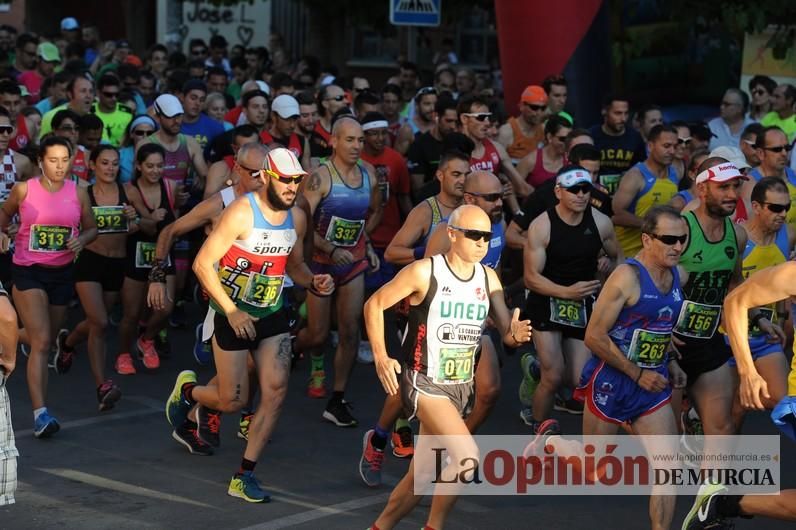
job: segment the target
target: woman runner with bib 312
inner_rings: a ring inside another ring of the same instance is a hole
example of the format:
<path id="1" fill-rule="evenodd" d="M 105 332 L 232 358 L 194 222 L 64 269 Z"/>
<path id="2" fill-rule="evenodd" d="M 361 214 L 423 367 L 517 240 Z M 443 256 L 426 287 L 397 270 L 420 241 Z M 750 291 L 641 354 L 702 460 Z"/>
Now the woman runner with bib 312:
<path id="1" fill-rule="evenodd" d="M 64 319 L 68 303 L 73 293 L 73 263 L 76 255 L 98 235 L 87 192 L 69 179 L 71 147 L 67 140 L 54 136 L 41 142 L 39 162 L 43 176 L 16 184 L 0 212 L 0 227 L 5 229 L 14 215 L 18 213 L 20 217 L 20 226 L 16 236 L 12 270 L 14 303 L 30 340 L 30 352 L 27 368 L 27 379 L 34 415 L 34 435 L 41 438 L 51 436 L 61 427 L 45 406 L 48 355 L 55 333 Z"/>

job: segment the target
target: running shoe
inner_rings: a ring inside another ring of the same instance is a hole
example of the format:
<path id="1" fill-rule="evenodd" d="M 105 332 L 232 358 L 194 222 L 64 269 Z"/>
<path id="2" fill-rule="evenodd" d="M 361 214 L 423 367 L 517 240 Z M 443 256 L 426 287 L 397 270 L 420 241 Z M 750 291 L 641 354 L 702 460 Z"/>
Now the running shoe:
<path id="1" fill-rule="evenodd" d="M 413 438 L 413 433 L 411 427 L 405 426 L 399 428 L 392 433 L 391 440 L 392 452 L 395 457 L 400 458 L 410 458 L 414 455 Z"/>
<path id="2" fill-rule="evenodd" d="M 67 350 L 65 342 L 69 334 L 69 329 L 60 329 L 56 337 L 55 346 L 56 346 L 55 355 L 53 359 L 53 363 L 56 373 L 60 374 L 64 374 L 68 372 L 72 365 L 74 357 L 74 350 Z"/>
<path id="3" fill-rule="evenodd" d="M 536 423 L 533 417 L 533 413 L 531 407 L 524 407 L 520 412 L 520 418 L 527 426 L 531 427 L 535 427 Z"/>
<path id="4" fill-rule="evenodd" d="M 175 328 L 180 328 L 185 327 L 185 318 L 184 301 L 179 299 L 175 304 L 171 314 L 169 317 L 169 323 L 170 327 Z"/>
<path id="5" fill-rule="evenodd" d="M 701 420 L 694 407 L 690 407 L 682 411 L 680 417 L 682 433 L 680 440 L 680 451 L 686 457 L 683 460 L 684 465 L 698 470 L 701 466 L 700 456 L 702 455 L 704 446 L 704 434 Z"/>
<path id="6" fill-rule="evenodd" d="M 573 398 L 570 398 L 565 400 L 557 396 L 556 397 L 554 403 L 554 410 L 571 414 L 576 415 L 582 415 L 584 406 L 583 402 L 581 402 Z"/>
<path id="7" fill-rule="evenodd" d="M 373 352 L 372 352 L 369 341 L 361 340 L 359 346 L 357 356 L 357 362 L 364 364 L 373 364 L 374 362 Z"/>
<path id="8" fill-rule="evenodd" d="M 183 388 L 185 384 L 196 384 L 197 378 L 195 372 L 190 370 L 186 370 L 179 373 L 176 380 L 172 391 L 166 403 L 166 416 L 170 424 L 174 426 L 181 426 L 186 419 L 189 412 L 193 405 L 184 395 Z"/>
<path id="9" fill-rule="evenodd" d="M 210 343 L 202 341 L 203 329 L 203 323 L 199 323 L 195 329 L 195 340 L 193 350 L 193 354 L 196 361 L 199 365 L 204 366 L 209 364 L 212 358 L 212 353 Z"/>
<path id="10" fill-rule="evenodd" d="M 243 473 L 238 473 L 233 476 L 229 485 L 228 492 L 229 496 L 240 498 L 248 502 L 255 503 L 263 503 L 270 502 L 271 494 L 263 490 L 259 483 L 250 471 Z"/>
<path id="11" fill-rule="evenodd" d="M 221 418 L 221 412 L 204 407 L 200 405 L 197 410 L 198 433 L 200 438 L 209 445 L 215 448 L 220 447 L 220 435 L 219 437 Z"/>
<path id="12" fill-rule="evenodd" d="M 155 343 L 155 348 L 161 358 L 166 358 L 170 357 L 171 351 L 171 345 L 168 336 L 168 330 L 164 327 L 155 337 L 154 341 Z"/>
<path id="13" fill-rule="evenodd" d="M 254 414 L 251 412 L 241 413 L 239 424 L 239 428 L 237 433 L 237 437 L 244 440 L 248 441 L 249 427 Z"/>
<path id="14" fill-rule="evenodd" d="M 683 522 L 681 529 L 686 530 L 722 529 L 727 527 L 723 519 L 717 514 L 717 500 L 718 496 L 726 493 L 727 489 L 724 485 L 707 483 L 700 486 L 693 505 Z"/>
<path id="15" fill-rule="evenodd" d="M 307 392 L 308 397 L 316 399 L 321 399 L 326 397 L 325 378 L 325 372 L 321 370 L 317 371 L 313 371 L 308 385 Z"/>
<path id="16" fill-rule="evenodd" d="M 101 412 L 113 409 L 115 404 L 121 397 L 121 392 L 118 386 L 115 385 L 111 379 L 106 379 L 97 389 L 97 397 L 99 405 L 99 411 Z"/>
<path id="17" fill-rule="evenodd" d="M 351 404 L 343 400 L 336 400 L 332 399 L 329 402 L 322 416 L 325 419 L 333 423 L 339 427 L 355 427 L 359 422 L 351 415 L 350 410 L 353 408 Z"/>
<path id="18" fill-rule="evenodd" d="M 34 426 L 34 436 L 37 438 L 47 438 L 59 431 L 60 427 L 58 421 L 45 410 L 35 419 Z"/>
<path id="19" fill-rule="evenodd" d="M 128 353 L 120 353 L 115 362 L 115 369 L 118 374 L 123 375 L 136 375 L 136 370 L 133 361 L 132 356 Z"/>
<path id="20" fill-rule="evenodd" d="M 159 368 L 160 364 L 160 359 L 156 349 L 154 340 L 147 340 L 139 337 L 136 343 L 137 351 L 138 349 L 139 358 L 147 369 L 152 370 Z"/>
<path id="21" fill-rule="evenodd" d="M 540 379 L 540 371 L 538 361 L 532 352 L 528 352 L 520 358 L 521 370 L 523 378 L 519 387 L 519 400 L 524 407 L 531 407 L 533 395 L 538 386 Z"/>
<path id="22" fill-rule="evenodd" d="M 172 437 L 179 443 L 187 448 L 190 453 L 202 456 L 209 456 L 213 454 L 213 448 L 202 440 L 198 435 L 198 429 L 185 423 L 172 432 Z"/>
<path id="23" fill-rule="evenodd" d="M 363 449 L 359 464 L 359 472 L 362 479 L 367 486 L 372 487 L 378 487 L 381 483 L 381 471 L 385 455 L 383 450 L 376 449 L 371 442 L 375 430 L 371 429 L 364 434 L 362 445 Z"/>
<path id="24" fill-rule="evenodd" d="M 537 425 L 535 431 L 536 437 L 526 447 L 523 452 L 523 457 L 527 458 L 531 456 L 536 456 L 541 455 L 544 449 L 547 439 L 555 435 L 560 435 L 561 431 L 558 421 L 554 419 L 547 419 Z"/>

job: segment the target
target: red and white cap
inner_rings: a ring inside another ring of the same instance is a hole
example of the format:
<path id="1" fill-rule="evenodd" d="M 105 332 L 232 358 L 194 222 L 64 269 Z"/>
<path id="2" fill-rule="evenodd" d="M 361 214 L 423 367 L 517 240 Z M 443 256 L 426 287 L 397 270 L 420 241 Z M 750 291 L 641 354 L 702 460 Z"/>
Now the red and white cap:
<path id="1" fill-rule="evenodd" d="M 269 151 L 264 162 L 264 169 L 271 171 L 282 177 L 295 177 L 299 175 L 307 175 L 307 173 L 302 167 L 295 154 L 287 148 L 279 147 Z"/>
<path id="2" fill-rule="evenodd" d="M 747 177 L 743 175 L 735 165 L 729 162 L 723 162 L 708 168 L 696 176 L 696 184 L 709 181 L 716 182 L 725 182 L 736 179 L 740 179 L 747 180 Z"/>

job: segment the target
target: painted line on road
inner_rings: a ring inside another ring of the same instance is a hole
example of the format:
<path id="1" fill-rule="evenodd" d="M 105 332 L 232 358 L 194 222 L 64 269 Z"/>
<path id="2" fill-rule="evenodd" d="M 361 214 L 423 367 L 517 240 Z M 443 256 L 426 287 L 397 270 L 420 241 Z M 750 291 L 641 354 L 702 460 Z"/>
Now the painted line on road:
<path id="1" fill-rule="evenodd" d="M 376 504 L 384 503 L 389 499 L 390 492 L 386 492 L 381 494 L 352 500 L 332 505 L 320 507 L 315 509 L 283 517 L 264 523 L 244 528 L 243 530 L 276 530 L 298 525 L 326 517 L 336 515 L 341 515 L 359 509 Z"/>
<path id="2" fill-rule="evenodd" d="M 163 413 L 163 409 L 155 410 L 148 408 L 146 409 L 112 414 L 72 420 L 60 423 L 62 429 L 67 428 L 80 427 L 88 425 L 98 424 L 110 422 L 118 420 L 154 414 L 158 412 Z M 33 435 L 34 429 L 27 429 L 25 430 L 15 431 L 15 436 L 20 437 Z"/>
<path id="3" fill-rule="evenodd" d="M 203 503 L 187 498 L 118 481 L 99 476 L 70 469 L 54 468 L 36 468 L 40 471 L 63 478 L 102 488 L 111 490 L 126 494 L 136 495 L 151 498 L 159 501 L 176 502 L 209 509 L 217 510 L 221 509 L 209 504 Z"/>

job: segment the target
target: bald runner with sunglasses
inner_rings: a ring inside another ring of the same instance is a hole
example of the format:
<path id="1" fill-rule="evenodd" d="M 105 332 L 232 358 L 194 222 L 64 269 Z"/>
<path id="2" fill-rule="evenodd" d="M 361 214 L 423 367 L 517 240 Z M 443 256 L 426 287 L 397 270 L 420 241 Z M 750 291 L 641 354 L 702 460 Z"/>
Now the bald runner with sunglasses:
<path id="1" fill-rule="evenodd" d="M 166 417 L 174 427 L 181 425 L 195 404 L 220 412 L 237 412 L 245 405 L 249 383 L 247 361 L 250 353 L 255 361 L 261 394 L 259 405 L 250 423 L 248 440 L 240 467 L 230 482 L 227 494 L 252 502 L 266 502 L 271 499 L 253 476 L 254 467 L 277 421 L 287 389 L 291 358 L 289 327 L 282 291 L 287 273 L 296 284 L 327 297 L 335 287 L 329 274 L 313 275 L 304 261 L 302 241 L 308 227 L 308 221 L 302 210 L 294 206 L 299 184 L 306 174 L 293 153 L 286 149 L 274 149 L 267 156 L 264 166 L 262 187 L 239 198 L 227 208 L 197 255 L 193 268 L 199 281 L 211 297 L 211 305 L 217 313 L 214 318 L 213 348 L 218 376 L 218 385 L 198 386 L 195 372 L 187 370 L 179 374 L 167 403 Z"/>
<path id="2" fill-rule="evenodd" d="M 589 198 L 593 185 L 590 173 L 580 167 L 565 167 L 557 175 L 555 193 L 559 203 L 536 218 L 530 225 L 528 231 L 528 242 L 524 250 L 524 272 L 525 286 L 530 291 L 527 301 L 527 313 L 535 330 L 534 341 L 540 365 L 541 379 L 533 397 L 531 425 L 537 434 L 561 433 L 558 422 L 550 418 L 557 390 L 565 383 L 575 386 L 590 355 L 584 343 L 584 334 L 591 315 L 593 302 L 602 284 L 596 277 L 600 252 L 604 251 L 611 263 L 609 269 L 615 268 L 623 259 L 611 219 L 590 206 Z"/>

